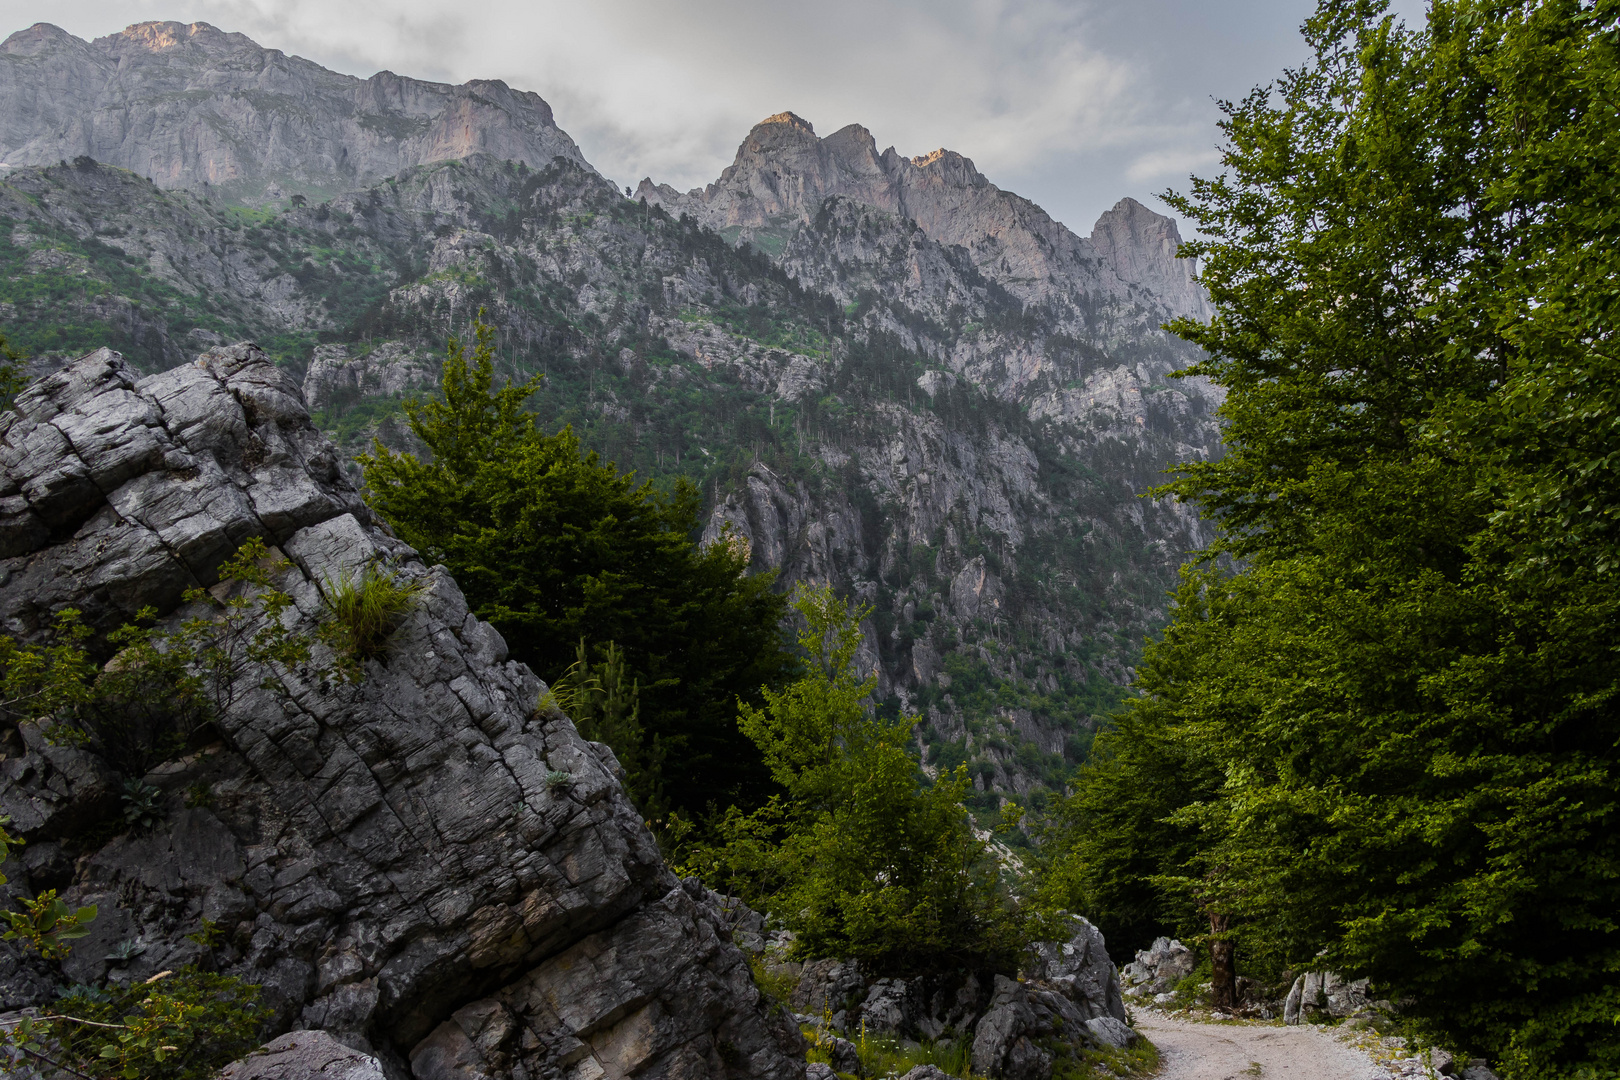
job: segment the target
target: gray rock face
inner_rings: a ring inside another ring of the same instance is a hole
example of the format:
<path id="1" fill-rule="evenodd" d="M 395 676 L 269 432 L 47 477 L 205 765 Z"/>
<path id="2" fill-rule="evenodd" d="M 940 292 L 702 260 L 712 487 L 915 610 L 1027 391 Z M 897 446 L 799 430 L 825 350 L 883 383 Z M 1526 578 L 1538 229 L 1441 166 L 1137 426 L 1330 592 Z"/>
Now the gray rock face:
<path id="1" fill-rule="evenodd" d="M 389 341 L 353 356 L 349 347 L 341 344 L 316 346 L 302 384 L 303 393 L 310 409 L 341 407 L 367 397 L 397 397 L 407 392 L 437 386 L 440 360 L 397 341 Z"/>
<path id="2" fill-rule="evenodd" d="M 1195 261 L 1176 257 L 1182 242 L 1174 220 L 1153 212 L 1134 199 L 1125 198 L 1098 219 L 1089 238 L 1092 245 L 1121 279 L 1144 287 L 1162 299 L 1166 306 L 1177 314 L 1205 321 L 1214 313 L 1207 296 L 1197 281 Z"/>
<path id="3" fill-rule="evenodd" d="M 1040 983 L 1023 984 L 998 975 L 989 1008 L 975 1029 L 971 1056 L 973 1072 L 1006 1080 L 1051 1080 L 1054 1063 L 1083 1031 L 1085 1040 L 1096 1042 L 1084 1017 L 1066 995 Z"/>
<path id="4" fill-rule="evenodd" d="M 1298 977 L 1290 990 L 1285 1002 L 1283 1018 L 1286 1025 L 1294 1025 L 1311 1020 L 1314 1016 L 1325 1016 L 1340 1019 L 1353 1016 L 1367 1009 L 1371 1004 L 1368 979 L 1348 981 L 1336 972 L 1309 972 Z"/>
<path id="5" fill-rule="evenodd" d="M 914 1041 L 936 1040 L 950 1033 L 960 1034 L 970 1031 L 988 1004 L 991 986 L 989 977 L 973 973 L 921 976 L 910 979 L 881 979 L 872 983 L 863 1002 L 850 1013 L 845 1023 L 848 1031 L 859 1031 L 864 1023 L 865 1030 L 895 1034 Z"/>
<path id="6" fill-rule="evenodd" d="M 374 1058 L 343 1045 L 322 1031 L 298 1031 L 280 1036 L 251 1055 L 228 1066 L 219 1073 L 219 1080 L 386 1080 L 381 1064 Z"/>
<path id="7" fill-rule="evenodd" d="M 270 690 L 252 672 L 215 724 L 220 740 L 147 775 L 164 792 L 164 818 L 150 833 L 125 833 L 71 861 L 51 857 L 49 843 L 107 815 L 107 770 L 47 745 L 29 725 L 6 735 L 0 803 L 42 858 L 5 869 L 18 889 L 60 888 L 72 904 L 99 903 L 101 914 L 60 971 L 42 977 L 9 945 L 0 946 L 0 1008 L 36 1005 L 58 982 L 136 979 L 198 961 L 262 986 L 278 1026 L 323 1029 L 376 1053 L 394 1078 L 555 1076 L 572 1067 L 651 1076 L 779 1077 L 802 1072 L 802 1043 L 792 1027 L 768 1016 L 718 905 L 676 882 L 616 779 L 611 752 L 583 740 L 560 711 L 535 712 L 544 685 L 524 666 L 508 661 L 500 634 L 472 616 L 453 580 L 376 526 L 306 413 L 299 390 L 252 345 L 215 349 L 187 367 L 139 380 L 116 353 L 100 351 L 33 385 L 0 422 L 0 484 L 10 528 L 0 572 L 0 619 L 10 635 L 39 640 L 59 607 L 71 604 L 97 629 L 117 626 L 147 604 L 177 620 L 209 613 L 176 606 L 187 586 L 214 586 L 220 563 L 247 537 L 262 536 L 291 561 L 276 584 L 293 598 L 292 625 L 310 629 L 324 616 L 326 583 L 372 560 L 421 587 L 417 605 L 358 684 L 335 682 L 311 670 L 277 670 Z M 186 938 L 206 919 L 220 927 L 215 947 Z M 186 806 L 186 790 L 207 792 L 206 805 Z"/>
<path id="8" fill-rule="evenodd" d="M 863 1001 L 867 991 L 867 985 L 858 962 L 824 959 L 806 963 L 790 1002 L 794 1012 L 818 1017 L 831 1014 L 834 1030 L 845 1030 L 843 1014 Z"/>
<path id="9" fill-rule="evenodd" d="M 280 196 L 298 191 L 331 194 L 378 181 L 412 165 L 485 153 L 542 167 L 558 156 L 583 163 L 577 145 L 555 125 L 549 105 L 536 94 L 512 90 L 500 81 L 480 80 L 457 86 L 417 81 L 384 71 L 364 80 L 336 73 L 203 23 L 147 22 L 89 43 L 44 22 L 10 36 L 0 49 L 0 160 L 12 166 L 46 164 L 83 155 L 147 176 L 163 187 L 197 189 L 207 186 L 239 196 Z"/>
<path id="10" fill-rule="evenodd" d="M 1107 1016 L 1123 1025 L 1127 1018 L 1121 992 L 1119 975 L 1107 953 L 1104 937 L 1096 927 L 1083 917 L 1069 916 L 1070 938 L 1061 942 L 1037 942 L 1031 948 L 1025 962 L 1025 977 L 1044 982 L 1061 990 L 1079 1009 L 1087 1019 Z"/>
<path id="11" fill-rule="evenodd" d="M 1120 975 L 1125 987 L 1124 994 L 1128 997 L 1145 997 L 1169 992 L 1183 979 L 1192 974 L 1196 966 L 1196 958 L 1190 949 L 1178 941 L 1165 937 L 1158 937 L 1148 949 L 1137 952 L 1133 961 L 1120 971 Z"/>

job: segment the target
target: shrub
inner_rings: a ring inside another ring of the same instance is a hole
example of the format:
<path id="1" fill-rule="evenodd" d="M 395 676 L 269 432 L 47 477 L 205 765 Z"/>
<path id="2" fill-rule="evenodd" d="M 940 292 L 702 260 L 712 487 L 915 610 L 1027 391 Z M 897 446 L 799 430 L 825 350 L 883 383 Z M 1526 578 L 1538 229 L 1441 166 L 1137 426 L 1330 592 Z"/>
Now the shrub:
<path id="1" fill-rule="evenodd" d="M 90 652 L 92 633 L 75 609 L 59 611 L 50 645 L 27 645 L 0 636 L 0 721 L 39 723 L 52 742 L 86 745 L 127 776 L 141 777 L 155 764 L 182 752 L 211 720 L 231 707 L 245 687 L 282 687 L 285 674 L 308 664 L 313 637 L 289 628 L 284 617 L 292 597 L 274 586 L 274 578 L 290 565 L 270 556 L 262 538 L 248 540 L 221 568 L 221 582 L 233 590 L 223 602 L 199 587 L 184 594 L 188 603 L 207 605 L 209 611 L 171 630 L 156 625 L 154 609 L 142 609 L 134 621 L 108 634 L 104 643 L 114 651 L 112 659 L 99 669 Z M 259 679 L 243 680 L 250 669 Z"/>
<path id="2" fill-rule="evenodd" d="M 207 1080 L 221 1067 L 257 1047 L 271 1010 L 259 1000 L 260 987 L 233 977 L 206 972 L 189 965 L 176 972 L 164 972 L 140 984 L 66 988 L 58 1002 L 0 1036 L 0 1045 L 37 1063 L 55 1066 L 60 1073 L 103 1080 Z"/>

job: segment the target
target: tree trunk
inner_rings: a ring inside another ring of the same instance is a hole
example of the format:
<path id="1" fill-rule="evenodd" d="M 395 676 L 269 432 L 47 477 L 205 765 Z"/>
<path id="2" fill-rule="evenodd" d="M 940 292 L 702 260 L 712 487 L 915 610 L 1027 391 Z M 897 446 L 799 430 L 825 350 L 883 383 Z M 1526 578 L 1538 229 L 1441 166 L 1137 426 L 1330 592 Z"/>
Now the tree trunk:
<path id="1" fill-rule="evenodd" d="M 1208 914 L 1211 931 L 1210 948 L 1212 964 L 1212 993 L 1214 1007 L 1230 1011 L 1237 1007 L 1237 994 L 1235 964 L 1235 943 L 1224 936 L 1229 928 L 1229 916 L 1212 912 Z"/>

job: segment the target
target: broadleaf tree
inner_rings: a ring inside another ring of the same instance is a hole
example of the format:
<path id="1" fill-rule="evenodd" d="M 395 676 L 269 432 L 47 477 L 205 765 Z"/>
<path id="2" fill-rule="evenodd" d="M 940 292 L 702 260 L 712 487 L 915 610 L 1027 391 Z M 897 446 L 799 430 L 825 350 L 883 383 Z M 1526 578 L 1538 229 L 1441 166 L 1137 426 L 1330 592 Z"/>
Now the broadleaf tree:
<path id="1" fill-rule="evenodd" d="M 1174 917 L 1178 895 L 1222 916 L 1243 957 L 1371 977 L 1383 996 L 1405 1001 L 1435 1040 L 1490 1057 L 1516 1079 L 1620 1070 L 1620 716 L 1616 710 L 1620 617 L 1620 361 L 1615 344 L 1620 301 L 1620 37 L 1616 2 L 1434 0 L 1423 28 L 1404 28 L 1375 0 L 1324 0 L 1304 27 L 1314 58 L 1226 110 L 1223 173 L 1171 198 L 1204 238 L 1188 246 L 1217 309 L 1211 323 L 1174 326 L 1208 353 L 1193 370 L 1226 386 L 1224 458 L 1185 465 L 1166 489 L 1217 520 L 1221 539 L 1186 575 L 1170 628 L 1141 665 L 1144 698 L 1098 752 L 1128 772 L 1146 740 L 1180 747 L 1219 783 L 1167 785 L 1164 812 L 1143 828 L 1175 830 L 1192 845 L 1169 863 L 1120 865 L 1119 878 L 1069 867 L 1076 891 L 1122 896 Z M 1107 814 L 1083 791 L 1074 816 Z"/>

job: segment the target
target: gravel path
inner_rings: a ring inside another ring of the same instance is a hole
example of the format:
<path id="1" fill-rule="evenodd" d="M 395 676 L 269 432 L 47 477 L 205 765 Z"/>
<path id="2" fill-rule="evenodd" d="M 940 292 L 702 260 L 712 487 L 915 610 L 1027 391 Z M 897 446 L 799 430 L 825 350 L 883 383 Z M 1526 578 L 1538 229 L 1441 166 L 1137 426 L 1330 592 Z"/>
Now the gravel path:
<path id="1" fill-rule="evenodd" d="M 1159 1048 L 1162 1067 L 1157 1080 L 1385 1080 L 1390 1073 L 1367 1056 L 1312 1025 L 1289 1027 L 1262 1025 L 1203 1023 L 1173 1018 L 1147 1010 L 1138 1011 L 1135 1026 Z"/>

